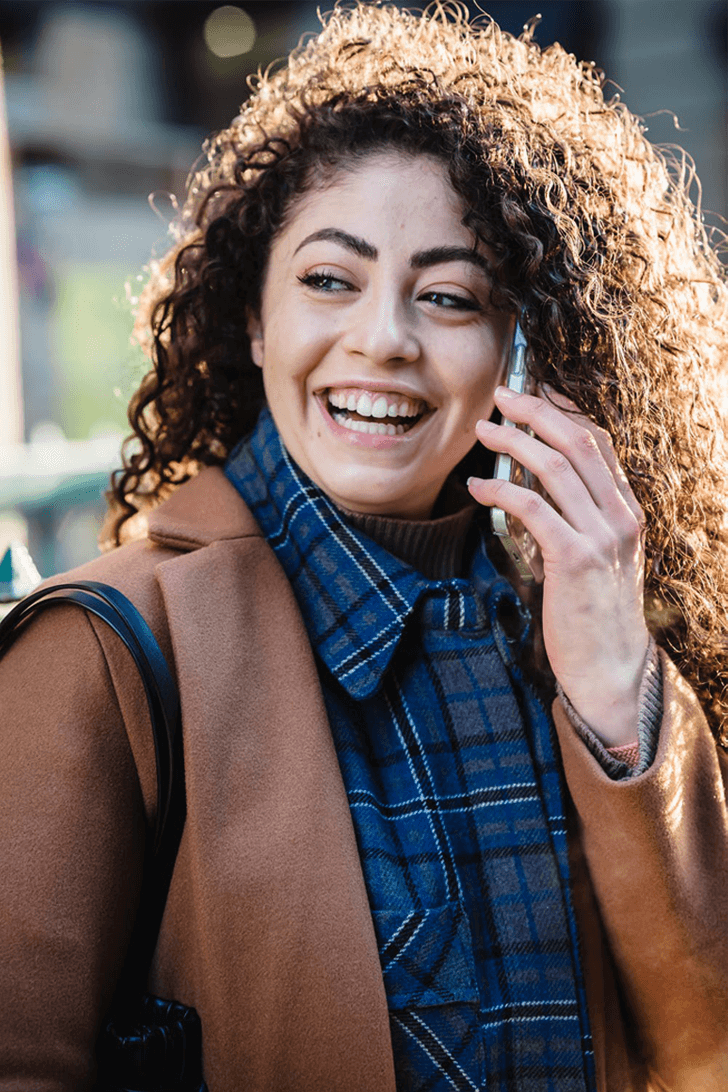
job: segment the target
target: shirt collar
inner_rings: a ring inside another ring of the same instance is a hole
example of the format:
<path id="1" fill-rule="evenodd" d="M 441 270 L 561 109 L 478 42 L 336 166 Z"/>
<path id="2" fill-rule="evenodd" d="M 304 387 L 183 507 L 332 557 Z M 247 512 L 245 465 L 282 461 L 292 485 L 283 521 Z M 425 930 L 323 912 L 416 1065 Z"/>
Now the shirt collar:
<path id="1" fill-rule="evenodd" d="M 314 651 L 352 698 L 365 699 L 378 688 L 396 650 L 406 624 L 417 608 L 424 627 L 481 632 L 492 625 L 498 602 L 506 597 L 523 610 L 511 585 L 494 569 L 483 540 L 474 555 L 469 579 L 430 580 L 351 525 L 324 492 L 309 479 L 286 451 L 269 410 L 264 408 L 253 433 L 233 450 L 225 466 L 225 475 L 241 494 L 282 566 L 297 599 Z"/>
<path id="2" fill-rule="evenodd" d="M 242 495 L 286 573 L 298 602 L 315 652 L 350 694 L 360 700 L 375 691 L 390 662 L 408 620 L 424 591 L 443 582 L 430 581 L 349 524 L 325 493 L 306 476 L 286 451 L 269 411 L 264 408 L 254 432 L 233 450 L 224 469 L 227 477 Z"/>

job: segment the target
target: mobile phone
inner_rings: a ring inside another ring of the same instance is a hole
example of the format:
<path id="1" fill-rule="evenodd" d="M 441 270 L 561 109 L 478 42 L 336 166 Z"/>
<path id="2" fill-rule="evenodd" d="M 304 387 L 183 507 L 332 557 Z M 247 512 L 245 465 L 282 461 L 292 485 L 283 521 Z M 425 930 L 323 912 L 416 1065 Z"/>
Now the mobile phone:
<path id="1" fill-rule="evenodd" d="M 543 562 L 538 544 L 519 519 L 495 506 L 491 510 L 491 524 L 494 534 L 500 538 L 504 548 L 513 561 L 522 580 L 529 583 L 543 581 Z M 528 367 L 529 354 L 528 346 L 519 321 L 516 320 L 504 384 L 517 393 L 528 393 L 530 386 Z M 493 479 L 509 481 L 532 490 L 536 483 L 533 475 L 509 454 L 498 452 L 496 458 Z M 503 426 L 525 428 L 507 419 L 502 419 Z"/>

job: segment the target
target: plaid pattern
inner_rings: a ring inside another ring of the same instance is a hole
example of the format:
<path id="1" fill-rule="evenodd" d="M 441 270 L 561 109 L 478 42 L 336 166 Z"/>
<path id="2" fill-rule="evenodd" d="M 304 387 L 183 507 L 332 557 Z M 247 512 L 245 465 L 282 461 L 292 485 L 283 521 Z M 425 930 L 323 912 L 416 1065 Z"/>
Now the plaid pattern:
<path id="1" fill-rule="evenodd" d="M 494 571 L 483 545 L 476 553 L 469 580 L 430 581 L 356 530 L 290 459 L 266 410 L 253 435 L 233 452 L 225 471 L 248 504 L 291 582 L 311 639 L 354 824 L 379 948 L 389 1008 L 398 1090 L 442 1092 L 487 1089 L 492 1092 L 591 1092 L 596 1086 L 574 914 L 569 894 L 561 780 L 549 718 L 521 677 L 513 654 L 527 635 L 527 620 L 512 587 Z M 508 639 L 500 621 L 503 608 L 520 613 L 520 637 Z"/>

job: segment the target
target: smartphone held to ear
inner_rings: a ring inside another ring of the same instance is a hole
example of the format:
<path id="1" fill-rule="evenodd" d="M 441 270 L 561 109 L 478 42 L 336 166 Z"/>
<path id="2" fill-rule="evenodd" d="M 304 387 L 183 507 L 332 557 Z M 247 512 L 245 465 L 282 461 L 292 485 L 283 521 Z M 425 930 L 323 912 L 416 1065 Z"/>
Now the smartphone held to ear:
<path id="1" fill-rule="evenodd" d="M 538 544 L 519 519 L 498 507 L 491 507 L 491 523 L 494 534 L 499 537 L 506 551 L 513 561 L 523 582 L 543 581 L 543 562 Z M 528 370 L 528 346 L 519 322 L 516 322 L 504 384 L 517 393 L 528 393 L 530 381 Z M 522 466 L 509 454 L 498 452 L 496 458 L 494 476 L 496 480 L 509 481 L 525 488 L 535 489 L 536 481 L 532 473 Z M 524 428 L 507 419 L 502 419 L 503 426 Z"/>

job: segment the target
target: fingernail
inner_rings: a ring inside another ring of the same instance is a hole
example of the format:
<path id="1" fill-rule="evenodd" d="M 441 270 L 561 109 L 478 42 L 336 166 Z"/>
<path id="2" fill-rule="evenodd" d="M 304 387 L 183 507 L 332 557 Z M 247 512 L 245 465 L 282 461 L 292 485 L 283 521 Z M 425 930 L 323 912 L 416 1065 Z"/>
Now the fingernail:
<path id="1" fill-rule="evenodd" d="M 484 481 L 484 479 L 474 476 L 470 476 L 466 482 L 466 486 L 469 488 L 472 484 L 476 484 L 480 483 Z"/>
<path id="2" fill-rule="evenodd" d="M 477 421 L 475 428 L 484 431 L 492 430 L 498 427 L 497 425 L 490 421 L 485 419 L 481 419 Z"/>
<path id="3" fill-rule="evenodd" d="M 495 389 L 495 394 L 501 397 L 509 398 L 513 398 L 518 397 L 517 393 L 506 386 L 500 385 Z"/>

